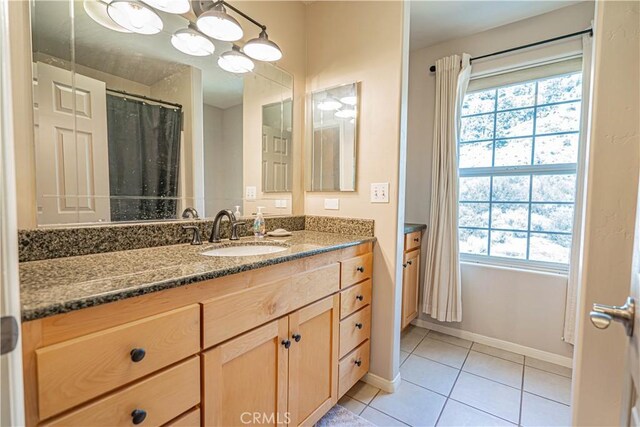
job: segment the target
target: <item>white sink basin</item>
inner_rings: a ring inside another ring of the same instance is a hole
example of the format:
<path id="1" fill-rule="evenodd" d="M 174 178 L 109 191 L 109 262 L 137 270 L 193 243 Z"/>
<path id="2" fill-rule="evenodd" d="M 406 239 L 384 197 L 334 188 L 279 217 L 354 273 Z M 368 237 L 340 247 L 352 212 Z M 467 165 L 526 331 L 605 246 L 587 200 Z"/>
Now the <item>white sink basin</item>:
<path id="1" fill-rule="evenodd" d="M 201 253 L 202 255 L 209 256 L 234 257 L 251 256 L 271 254 L 286 251 L 287 247 L 272 245 L 235 245 L 209 250 Z"/>

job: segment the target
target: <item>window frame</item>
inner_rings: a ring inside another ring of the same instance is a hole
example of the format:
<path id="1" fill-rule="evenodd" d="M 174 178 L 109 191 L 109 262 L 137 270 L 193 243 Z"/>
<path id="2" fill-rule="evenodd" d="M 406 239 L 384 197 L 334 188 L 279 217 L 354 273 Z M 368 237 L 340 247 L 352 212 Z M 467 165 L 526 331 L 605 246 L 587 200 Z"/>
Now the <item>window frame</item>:
<path id="1" fill-rule="evenodd" d="M 537 204 L 562 204 L 574 206 L 572 224 L 575 224 L 575 209 L 578 194 L 574 193 L 573 202 L 532 201 L 532 186 L 534 176 L 547 175 L 575 175 L 577 192 L 577 186 L 582 138 L 582 125 L 584 104 L 581 92 L 579 98 L 548 103 L 538 104 L 538 94 L 539 82 L 535 85 L 533 105 L 498 110 L 498 89 L 565 76 L 580 74 L 582 79 L 582 71 L 572 71 L 496 86 L 484 88 L 468 92 L 469 94 L 494 90 L 495 96 L 493 110 L 459 116 L 463 118 L 487 115 L 492 115 L 493 127 L 492 138 L 476 139 L 460 142 L 458 133 L 457 149 L 458 165 L 460 158 L 460 145 L 483 142 L 492 142 L 491 152 L 492 162 L 495 163 L 496 141 L 531 138 L 531 163 L 535 162 L 535 138 L 562 135 L 578 135 L 578 147 L 576 162 L 537 165 L 533 164 L 523 165 L 457 168 L 458 178 L 490 178 L 492 183 L 495 176 L 529 176 L 530 182 L 529 197 L 528 201 L 493 201 L 493 184 L 490 184 L 488 200 L 471 201 L 471 200 L 460 201 L 458 196 L 458 208 L 464 203 L 489 203 L 489 221 L 486 227 L 460 226 L 458 213 L 458 229 L 481 230 L 488 232 L 487 247 L 487 255 L 464 253 L 459 250 L 460 261 L 464 263 L 492 265 L 501 267 L 566 274 L 570 270 L 571 259 L 566 263 L 533 260 L 490 255 L 491 241 L 491 230 L 500 231 L 527 233 L 527 258 L 529 254 L 531 233 L 571 236 L 573 245 L 573 226 L 571 232 L 548 232 L 531 230 L 531 207 Z M 536 134 L 536 123 L 538 109 L 557 105 L 570 104 L 580 102 L 580 112 L 577 130 Z M 491 228 L 492 205 L 500 203 L 520 204 L 528 206 L 528 230 Z M 496 136 L 498 114 L 506 112 L 533 110 L 532 134 L 503 137 Z"/>

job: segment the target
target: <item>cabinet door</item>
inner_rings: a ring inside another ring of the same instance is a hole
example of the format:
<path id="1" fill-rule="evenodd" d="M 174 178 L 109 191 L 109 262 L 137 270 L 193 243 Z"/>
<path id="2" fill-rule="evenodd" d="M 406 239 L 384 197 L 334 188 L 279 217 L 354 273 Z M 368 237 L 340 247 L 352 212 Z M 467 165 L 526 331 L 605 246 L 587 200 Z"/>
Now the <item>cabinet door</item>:
<path id="1" fill-rule="evenodd" d="M 419 272 L 420 270 L 420 250 L 415 250 L 404 254 L 403 273 L 403 292 L 402 315 L 402 328 L 404 329 L 411 321 L 417 317 L 418 313 Z"/>
<path id="2" fill-rule="evenodd" d="M 289 393 L 289 408 L 292 425 L 312 425 L 337 402 L 338 347 L 339 337 L 339 295 L 334 295 L 297 311 L 289 316 L 291 346 L 290 350 Z"/>
<path id="3" fill-rule="evenodd" d="M 203 398 L 204 426 L 239 426 L 249 424 L 277 425 L 286 423 L 287 400 L 288 352 L 283 343 L 288 337 L 288 319 L 285 317 L 265 325 L 231 340 L 203 353 L 203 374 L 204 394 Z"/>

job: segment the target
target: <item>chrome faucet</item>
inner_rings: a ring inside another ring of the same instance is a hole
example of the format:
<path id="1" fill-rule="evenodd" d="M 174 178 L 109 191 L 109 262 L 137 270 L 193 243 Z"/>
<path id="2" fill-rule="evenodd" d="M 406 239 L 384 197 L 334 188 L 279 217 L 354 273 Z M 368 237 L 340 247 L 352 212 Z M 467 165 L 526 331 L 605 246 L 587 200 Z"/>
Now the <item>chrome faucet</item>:
<path id="1" fill-rule="evenodd" d="M 246 223 L 242 221 L 238 221 L 234 215 L 231 210 L 220 210 L 216 216 L 215 215 L 212 232 L 209 241 L 211 243 L 221 243 L 220 234 L 220 227 L 223 216 L 228 216 L 231 227 L 231 235 L 230 240 L 234 241 L 239 239 L 237 232 L 237 227 Z"/>
<path id="2" fill-rule="evenodd" d="M 191 218 L 195 219 L 199 219 L 199 217 L 198 213 L 196 209 L 192 207 L 187 207 L 182 213 L 182 218 L 185 219 Z"/>

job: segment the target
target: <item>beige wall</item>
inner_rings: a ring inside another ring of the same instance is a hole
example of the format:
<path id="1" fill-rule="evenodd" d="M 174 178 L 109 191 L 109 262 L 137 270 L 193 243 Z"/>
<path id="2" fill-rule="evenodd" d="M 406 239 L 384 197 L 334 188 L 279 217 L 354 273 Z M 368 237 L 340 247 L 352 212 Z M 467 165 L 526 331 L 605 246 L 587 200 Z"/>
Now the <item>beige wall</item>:
<path id="1" fill-rule="evenodd" d="M 432 134 L 434 107 L 435 75 L 427 70 L 439 58 L 456 53 L 469 53 L 472 57 L 569 33 L 583 30 L 591 26 L 594 6 L 593 2 L 585 2 L 531 18 L 466 37 L 452 40 L 411 52 L 409 76 L 409 105 L 407 169 L 406 218 L 408 222 L 428 223 L 431 192 Z M 541 273 L 483 267 L 463 263 L 461 267 L 463 295 L 463 323 L 446 324 L 448 326 L 564 356 L 572 356 L 572 346 L 563 342 L 564 307 L 567 282 L 566 277 Z M 497 300 L 515 305 L 519 310 L 506 309 L 485 311 L 489 307 L 496 307 Z M 545 318 L 543 322 L 535 322 L 541 307 L 545 307 Z M 423 260 L 426 255 L 426 239 L 424 239 Z M 420 318 L 431 320 L 429 316 L 422 314 Z M 520 325 L 510 329 L 511 324 Z"/>
<path id="2" fill-rule="evenodd" d="M 396 310 L 398 285 L 395 280 L 397 239 L 400 136 L 400 116 L 403 37 L 403 2 L 342 2 L 320 1 L 307 5 L 307 93 L 336 85 L 357 81 L 361 82 L 361 100 L 357 168 L 357 191 L 350 193 L 306 193 L 305 214 L 370 218 L 375 220 L 375 233 L 378 241 L 375 247 L 372 346 L 371 372 L 387 380 L 393 379 L 397 373 L 398 336 L 399 325 Z M 390 204 L 373 204 L 369 203 L 370 183 L 390 182 Z M 328 211 L 323 208 L 324 198 L 340 198 L 340 211 Z"/>
<path id="3" fill-rule="evenodd" d="M 579 301 L 578 327 L 573 394 L 573 424 L 584 426 L 618 425 L 621 411 L 622 383 L 624 369 L 626 336 L 622 327 L 616 324 L 604 331 L 594 328 L 587 317 L 593 302 L 621 305 L 629 294 L 640 153 L 640 2 L 626 2 L 602 1 L 597 4 L 595 22 L 594 68 L 590 158 L 585 227 L 583 286 Z"/>

